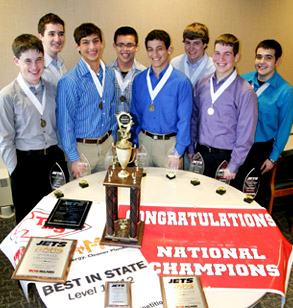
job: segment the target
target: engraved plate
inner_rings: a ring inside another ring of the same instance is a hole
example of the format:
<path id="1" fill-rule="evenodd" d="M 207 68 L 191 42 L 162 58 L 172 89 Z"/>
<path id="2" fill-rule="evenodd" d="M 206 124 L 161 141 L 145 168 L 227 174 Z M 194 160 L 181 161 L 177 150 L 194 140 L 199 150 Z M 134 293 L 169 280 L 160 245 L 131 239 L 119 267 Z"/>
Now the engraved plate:
<path id="1" fill-rule="evenodd" d="M 200 278 L 197 276 L 160 276 L 160 282 L 164 308 L 201 308 L 208 308 L 207 302 L 201 285 Z"/>
<path id="2" fill-rule="evenodd" d="M 105 285 L 105 308 L 117 308 L 121 307 L 126 308 L 130 308 L 132 307 L 131 298 L 131 283 L 129 282 L 106 282 Z"/>

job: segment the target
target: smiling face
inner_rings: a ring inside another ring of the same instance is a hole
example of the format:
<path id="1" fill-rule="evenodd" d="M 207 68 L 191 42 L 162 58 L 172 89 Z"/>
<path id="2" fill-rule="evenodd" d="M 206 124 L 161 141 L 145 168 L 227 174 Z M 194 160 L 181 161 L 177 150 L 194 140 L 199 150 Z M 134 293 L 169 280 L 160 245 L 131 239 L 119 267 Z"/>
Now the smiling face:
<path id="1" fill-rule="evenodd" d="M 201 39 L 191 39 L 185 38 L 184 42 L 185 52 L 191 64 L 195 63 L 197 61 L 202 57 L 204 53 L 204 49 L 206 48 L 207 44 L 204 44 Z"/>
<path id="2" fill-rule="evenodd" d="M 45 30 L 43 35 L 39 32 L 39 37 L 41 40 L 43 44 L 45 52 L 50 55 L 53 59 L 57 60 L 57 54 L 62 50 L 64 43 L 65 39 L 64 30 L 63 26 L 60 24 L 54 24 L 50 23 L 45 25 Z"/>
<path id="3" fill-rule="evenodd" d="M 172 50 L 171 46 L 167 49 L 164 42 L 160 40 L 155 39 L 147 42 L 147 53 L 153 69 L 157 76 L 168 64 L 169 62 L 169 56 Z"/>
<path id="4" fill-rule="evenodd" d="M 275 51 L 274 49 L 270 49 L 258 48 L 256 53 L 255 62 L 255 67 L 258 73 L 258 78 L 259 80 L 264 82 L 271 78 L 273 75 L 275 71 L 276 67 L 279 63 L 280 62 L 280 58 L 276 61 L 275 55 Z"/>
<path id="5" fill-rule="evenodd" d="M 118 62 L 118 65 L 123 72 L 125 69 L 129 69 L 132 67 L 134 60 L 135 54 L 139 47 L 136 43 L 135 41 L 135 37 L 132 35 L 118 35 L 116 41 L 113 45 L 114 49 L 116 50 Z"/>
<path id="6" fill-rule="evenodd" d="M 43 53 L 41 53 L 33 49 L 31 49 L 22 53 L 20 57 L 19 58 L 15 57 L 14 58 L 16 65 L 20 68 L 20 72 L 24 80 L 26 80 L 29 84 L 33 85 L 37 85 L 44 70 L 44 58 Z"/>
<path id="7" fill-rule="evenodd" d="M 98 63 L 100 59 L 101 53 L 103 46 L 103 42 L 102 42 L 97 34 L 91 34 L 91 35 L 81 38 L 79 45 L 77 44 L 76 43 L 76 47 L 79 52 L 81 56 L 90 66 L 94 63 L 94 65 Z"/>
<path id="8" fill-rule="evenodd" d="M 235 63 L 239 58 L 239 54 L 234 55 L 233 51 L 233 47 L 229 45 L 224 45 L 220 43 L 216 43 L 213 58 L 214 63 L 216 68 L 216 73 L 217 79 L 218 81 L 224 78 L 230 74 L 234 69 Z"/>

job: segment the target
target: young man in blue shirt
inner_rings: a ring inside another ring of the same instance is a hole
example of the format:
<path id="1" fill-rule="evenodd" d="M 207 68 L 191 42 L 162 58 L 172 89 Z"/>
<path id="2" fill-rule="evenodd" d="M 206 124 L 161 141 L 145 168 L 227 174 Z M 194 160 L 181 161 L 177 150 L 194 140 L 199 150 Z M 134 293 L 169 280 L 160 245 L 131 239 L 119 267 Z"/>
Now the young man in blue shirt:
<path id="1" fill-rule="evenodd" d="M 147 36 L 145 40 L 145 44 L 151 65 L 149 68 L 136 76 L 133 82 L 131 112 L 133 117 L 134 125 L 132 135 L 135 144 L 144 145 L 148 153 L 148 166 L 165 167 L 171 162 L 168 159 L 168 154 L 173 149 L 174 153 L 178 160 L 179 166 L 183 163 L 181 157 L 190 142 L 190 122 L 192 107 L 192 85 L 188 78 L 181 72 L 173 68 L 169 61 L 169 56 L 172 50 L 169 34 L 163 30 L 153 30 Z"/>
<path id="2" fill-rule="evenodd" d="M 79 25 L 75 30 L 74 35 L 77 49 L 81 57 L 79 63 L 59 80 L 58 85 L 57 110 L 57 120 L 60 137 L 63 147 L 67 155 L 71 162 L 71 173 L 76 178 L 80 177 L 83 171 L 82 162 L 80 157 L 83 153 L 90 163 L 91 171 L 95 172 L 106 169 L 105 160 L 107 154 L 111 149 L 113 141 L 113 137 L 116 133 L 117 122 L 115 116 L 116 109 L 115 90 L 114 85 L 115 77 L 113 72 L 110 68 L 106 68 L 103 62 L 100 58 L 103 47 L 103 43 L 101 31 L 96 25 L 89 23 Z"/>
<path id="3" fill-rule="evenodd" d="M 276 69 L 280 62 L 282 53 L 281 45 L 276 40 L 264 40 L 258 44 L 255 50 L 255 65 L 256 71 L 247 73 L 241 76 L 249 82 L 256 93 L 258 98 L 258 121 L 255 136 L 255 142 L 250 151 L 245 163 L 241 168 L 237 182 L 238 188 L 242 189 L 244 178 L 253 167 L 261 173 L 261 184 L 257 200 L 263 201 L 262 194 L 263 188 L 265 189 L 268 184 L 267 180 L 269 177 L 268 173 L 277 161 L 286 144 L 292 127 L 293 109 L 293 92 L 292 88 L 278 73 Z"/>

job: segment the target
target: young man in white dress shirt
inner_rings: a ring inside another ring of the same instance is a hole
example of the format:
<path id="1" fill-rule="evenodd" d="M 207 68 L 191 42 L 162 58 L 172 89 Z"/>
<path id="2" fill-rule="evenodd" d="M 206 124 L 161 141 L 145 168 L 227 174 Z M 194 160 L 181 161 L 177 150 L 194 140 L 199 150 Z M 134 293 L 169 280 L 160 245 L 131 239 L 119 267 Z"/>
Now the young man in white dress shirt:
<path id="1" fill-rule="evenodd" d="M 44 55 L 45 63 L 44 72 L 42 77 L 55 85 L 57 85 L 59 79 L 67 70 L 63 61 L 59 55 L 64 45 L 65 37 L 65 28 L 64 21 L 58 16 L 52 13 L 44 15 L 39 21 L 38 26 L 38 34 L 43 44 L 44 50 Z"/>
<path id="2" fill-rule="evenodd" d="M 113 61 L 107 64 L 115 73 L 115 81 L 116 103 L 116 112 L 118 113 L 122 111 L 130 112 L 131 105 L 132 89 L 132 83 L 135 76 L 142 71 L 147 68 L 141 64 L 135 59 L 135 55 L 139 48 L 138 39 L 138 35 L 135 29 L 128 26 L 124 26 L 119 28 L 115 31 L 113 47 L 117 54 L 117 58 Z"/>

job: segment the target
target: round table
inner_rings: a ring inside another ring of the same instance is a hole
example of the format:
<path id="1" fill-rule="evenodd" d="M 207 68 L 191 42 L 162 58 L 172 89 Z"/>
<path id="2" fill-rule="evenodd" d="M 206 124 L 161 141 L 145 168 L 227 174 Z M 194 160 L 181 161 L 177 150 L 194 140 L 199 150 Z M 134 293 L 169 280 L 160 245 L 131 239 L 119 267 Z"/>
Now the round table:
<path id="1" fill-rule="evenodd" d="M 227 207 L 232 206 L 247 206 L 248 204 L 243 200 L 245 196 L 242 192 L 226 184 L 205 176 L 185 171 L 178 171 L 175 179 L 170 180 L 166 176 L 166 169 L 160 168 L 148 168 L 146 176 L 142 178 L 141 189 L 141 204 L 145 204 L 154 203 L 162 205 L 195 206 L 223 206 Z M 226 291 L 204 289 L 209 308 L 236 308 L 253 307 L 265 293 L 258 291 Z M 106 171 L 92 174 L 85 177 L 90 186 L 84 189 L 80 189 L 79 184 L 79 180 L 72 181 L 61 187 L 66 198 L 99 201 L 105 202 L 105 187 L 103 183 L 106 175 Z M 119 188 L 118 193 L 118 203 L 129 204 L 129 188 Z M 191 185 L 190 180 L 195 177 L 201 181 L 201 185 L 196 186 Z M 222 185 L 226 190 L 225 195 L 220 195 L 214 192 Z M 255 201 L 250 204 L 251 207 L 260 207 Z"/>

